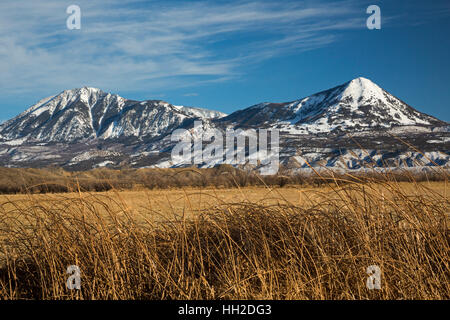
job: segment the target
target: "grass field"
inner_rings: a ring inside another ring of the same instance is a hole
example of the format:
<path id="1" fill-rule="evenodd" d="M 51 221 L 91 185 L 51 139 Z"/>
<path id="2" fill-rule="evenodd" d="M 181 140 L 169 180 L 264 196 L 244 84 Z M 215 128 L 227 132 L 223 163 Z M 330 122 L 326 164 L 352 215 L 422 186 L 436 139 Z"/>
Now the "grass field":
<path id="1" fill-rule="evenodd" d="M 182 188 L 151 190 L 143 189 L 131 191 L 132 190 L 99 192 L 75 192 L 62 194 L 0 195 L 0 204 L 3 203 L 4 209 L 12 208 L 17 205 L 25 206 L 31 206 L 35 203 L 42 205 L 50 205 L 56 202 L 66 201 L 70 203 L 74 200 L 83 199 L 87 202 L 96 201 L 107 203 L 109 208 L 119 211 L 125 208 L 137 216 L 146 215 L 150 218 L 157 216 L 168 218 L 175 216 L 188 215 L 192 217 L 197 213 L 223 205 L 236 205 L 246 203 L 264 206 L 275 206 L 284 205 L 310 208 L 320 204 L 324 198 L 338 202 L 341 198 L 334 188 L 328 186 L 314 187 L 290 186 L 282 187 L 257 187 L 227 188 Z M 417 183 L 399 182 L 391 186 L 400 188 L 404 194 L 410 197 L 418 197 L 432 194 L 446 199 L 449 191 L 446 182 L 427 182 Z M 367 193 L 372 188 L 377 189 L 380 195 L 383 191 L 383 185 L 375 184 L 368 184 Z M 385 190 L 385 198 L 392 200 L 392 193 Z M 97 209 L 104 214 L 108 213 L 105 207 L 101 206 Z M 345 189 L 338 188 L 342 194 Z"/>
<path id="2" fill-rule="evenodd" d="M 21 194 L 0 196 L 0 298 L 7 299 L 450 299 L 449 247 L 450 243 L 448 186 L 446 180 L 439 182 L 399 182 L 386 180 L 368 182 L 348 181 L 344 184 L 331 180 L 318 187 L 286 185 L 282 187 L 259 186 L 228 188 L 175 188 L 163 190 L 140 188 L 119 191 L 114 189 L 107 192 L 77 192 L 57 194 Z M 381 290 L 368 290 L 366 268 L 375 264 L 381 268 Z M 68 265 L 78 265 L 81 271 L 81 290 L 67 290 Z"/>

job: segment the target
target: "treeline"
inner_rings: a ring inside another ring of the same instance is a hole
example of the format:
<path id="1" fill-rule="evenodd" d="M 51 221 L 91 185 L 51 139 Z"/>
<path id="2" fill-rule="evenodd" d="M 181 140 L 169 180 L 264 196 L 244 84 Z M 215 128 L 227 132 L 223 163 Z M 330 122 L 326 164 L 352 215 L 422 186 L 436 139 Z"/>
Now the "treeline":
<path id="1" fill-rule="evenodd" d="M 383 173 L 375 171 L 368 172 L 340 173 L 325 170 L 297 173 L 292 174 L 282 168 L 277 175 L 262 176 L 253 170 L 238 169 L 228 165 L 221 165 L 217 167 L 205 169 L 191 168 L 167 169 L 130 169 L 114 170 L 105 168 L 79 172 L 69 172 L 59 168 L 32 169 L 12 168 L 0 168 L 0 194 L 37 193 L 59 193 L 83 191 L 98 192 L 107 191 L 112 189 L 129 190 L 140 188 L 151 189 L 161 189 L 191 187 L 197 188 L 208 187 L 225 188 L 255 186 L 274 186 L 283 187 L 289 185 L 305 185 L 318 186 L 330 183 L 341 184 L 353 181 L 384 181 L 440 181 L 448 179 L 448 172 L 442 168 L 438 168 L 424 172 L 398 171 L 387 171 Z"/>

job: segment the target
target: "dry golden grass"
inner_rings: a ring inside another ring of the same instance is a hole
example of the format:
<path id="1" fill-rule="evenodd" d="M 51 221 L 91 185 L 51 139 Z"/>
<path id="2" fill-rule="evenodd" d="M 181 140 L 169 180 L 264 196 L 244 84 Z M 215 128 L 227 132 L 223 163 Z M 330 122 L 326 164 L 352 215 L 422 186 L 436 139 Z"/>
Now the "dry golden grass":
<path id="1" fill-rule="evenodd" d="M 0 195 L 0 204 L 3 204 L 5 210 L 13 208 L 18 205 L 27 207 L 37 202 L 42 205 L 72 199 L 83 199 L 88 202 L 98 198 L 116 211 L 120 211 L 123 205 L 136 214 L 167 217 L 184 213 L 188 215 L 209 209 L 218 205 L 250 203 L 263 206 L 278 205 L 287 205 L 300 206 L 304 208 L 318 205 L 325 197 L 329 200 L 338 201 L 341 197 L 340 193 L 344 192 L 345 188 L 339 188 L 339 193 L 335 188 L 325 185 L 320 187 L 291 186 L 283 187 L 263 187 L 225 188 L 221 189 L 213 188 L 180 188 L 147 190 L 143 188 L 139 190 L 125 190 L 119 191 L 113 190 L 105 192 L 77 192 L 61 194 L 32 194 Z M 446 198 L 449 191 L 445 182 L 425 182 L 417 183 L 399 182 L 395 184 L 406 195 L 413 197 L 423 195 L 424 191 Z M 383 184 L 374 183 L 366 185 L 367 192 L 377 188 L 379 194 L 384 193 L 385 197 L 391 198 L 391 193 L 382 190 Z M 107 214 L 104 205 L 97 208 L 102 214 Z"/>
<path id="2" fill-rule="evenodd" d="M 450 299 L 449 249 L 450 241 L 448 225 L 449 203 L 446 177 L 443 182 L 405 183 L 390 179 L 368 182 L 329 180 L 321 187 L 290 187 L 286 188 L 254 187 L 227 189 L 204 188 L 163 190 L 114 191 L 98 193 L 35 194 L 0 196 L 0 298 L 7 299 Z M 366 268 L 371 265 L 379 265 L 382 272 L 382 290 L 367 290 L 366 285 Z M 81 269 L 82 289 L 71 291 L 64 287 L 68 276 L 66 270 L 68 265 L 78 265 Z"/>

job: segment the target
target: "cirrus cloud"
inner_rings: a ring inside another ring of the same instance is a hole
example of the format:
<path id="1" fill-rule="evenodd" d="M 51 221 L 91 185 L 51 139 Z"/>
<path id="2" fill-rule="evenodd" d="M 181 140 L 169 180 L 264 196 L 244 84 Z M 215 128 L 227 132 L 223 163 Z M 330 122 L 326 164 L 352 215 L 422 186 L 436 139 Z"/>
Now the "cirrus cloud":
<path id="1" fill-rule="evenodd" d="M 82 30 L 66 30 L 66 9 L 71 3 L 58 0 L 39 1 L 5 0 L 0 3 L 0 95 L 32 92 L 36 90 L 54 91 L 86 85 L 99 87 L 110 90 L 160 90 L 167 87 L 190 87 L 207 83 L 228 81 L 240 77 L 243 67 L 275 56 L 323 47 L 337 41 L 340 31 L 364 27 L 365 16 L 358 12 L 356 1 L 314 2 L 285 1 L 281 3 L 261 1 L 239 1 L 223 2 L 197 1 L 193 2 L 120 0 L 104 1 L 76 1 L 82 11 Z"/>

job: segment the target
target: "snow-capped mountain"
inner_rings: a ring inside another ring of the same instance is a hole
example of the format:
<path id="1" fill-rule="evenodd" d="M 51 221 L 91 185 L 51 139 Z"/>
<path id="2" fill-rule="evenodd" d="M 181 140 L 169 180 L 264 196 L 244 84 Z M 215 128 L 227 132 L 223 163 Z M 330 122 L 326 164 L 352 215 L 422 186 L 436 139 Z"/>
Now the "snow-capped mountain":
<path id="1" fill-rule="evenodd" d="M 334 88 L 292 102 L 282 103 L 262 103 L 243 110 L 238 111 L 222 119 L 243 126 L 264 126 L 275 127 L 297 133 L 317 133 L 330 132 L 335 130 L 346 131 L 355 131 L 379 128 L 389 128 L 395 126 L 420 125 L 443 125 L 442 121 L 428 115 L 419 112 L 384 90 L 368 79 L 360 77 Z"/>
<path id="2" fill-rule="evenodd" d="M 171 151 L 176 143 L 171 140 L 171 134 L 176 128 L 193 129 L 195 120 L 201 120 L 207 130 L 246 129 L 276 128 L 280 130 L 280 164 L 293 170 L 306 169 L 310 166 L 343 169 L 359 169 L 369 166 L 403 166 L 407 167 L 446 166 L 450 165 L 450 124 L 418 111 L 365 78 L 357 78 L 334 88 L 291 102 L 283 103 L 262 103 L 227 115 L 217 111 L 184 106 L 176 106 L 160 100 L 134 101 L 98 89 L 87 87 L 65 91 L 57 95 L 43 99 L 16 117 L 0 124 L 0 166 L 19 167 L 38 167 L 54 165 L 73 170 L 82 170 L 105 166 L 119 168 L 123 166 L 137 167 L 175 167 L 180 165 L 171 159 Z M 201 167 L 214 166 L 217 162 L 203 163 Z"/>
<path id="3" fill-rule="evenodd" d="M 8 121 L 0 126 L 0 134 L 4 139 L 11 140 L 18 139 L 42 142 L 66 142 L 70 143 L 88 139 L 109 139 L 135 137 L 141 138 L 154 137 L 165 134 L 179 126 L 187 119 L 200 118 L 216 118 L 226 115 L 219 112 L 183 106 L 174 106 L 166 102 L 157 100 L 139 101 L 128 100 L 117 95 L 103 92 L 99 89 L 85 87 L 79 89 L 67 90 L 57 95 L 43 99 L 18 116 Z"/>

